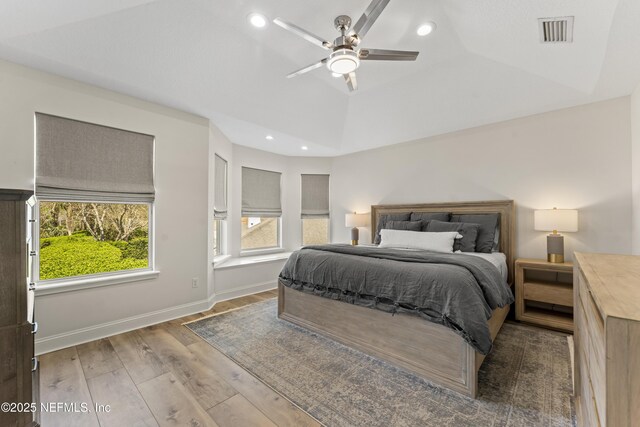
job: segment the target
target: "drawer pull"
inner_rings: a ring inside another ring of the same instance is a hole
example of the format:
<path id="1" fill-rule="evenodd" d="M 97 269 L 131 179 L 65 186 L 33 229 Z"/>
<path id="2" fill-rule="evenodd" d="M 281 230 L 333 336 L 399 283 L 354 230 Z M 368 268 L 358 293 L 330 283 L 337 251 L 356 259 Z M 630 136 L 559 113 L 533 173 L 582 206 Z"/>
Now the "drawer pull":
<path id="1" fill-rule="evenodd" d="M 32 360 L 32 372 L 36 372 L 39 366 L 39 362 L 37 357 L 33 357 Z"/>
<path id="2" fill-rule="evenodd" d="M 32 334 L 36 334 L 38 331 L 39 325 L 38 327 L 38 323 L 37 321 L 32 324 Z"/>

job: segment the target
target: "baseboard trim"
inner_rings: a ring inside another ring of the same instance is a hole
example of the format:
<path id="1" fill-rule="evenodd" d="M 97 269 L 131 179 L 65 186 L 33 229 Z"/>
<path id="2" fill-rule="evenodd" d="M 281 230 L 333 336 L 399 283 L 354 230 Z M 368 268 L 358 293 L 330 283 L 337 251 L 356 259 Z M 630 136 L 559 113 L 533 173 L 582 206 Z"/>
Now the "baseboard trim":
<path id="1" fill-rule="evenodd" d="M 214 293 L 213 298 L 213 302 L 220 302 L 253 294 L 277 288 L 277 281 L 275 280 L 268 281 L 249 285 L 234 289 L 216 293 Z"/>
<path id="2" fill-rule="evenodd" d="M 35 354 L 39 355 L 111 336 L 171 320 L 211 309 L 215 303 L 240 297 L 276 288 L 276 281 L 268 281 L 215 294 L 206 299 L 163 309 L 126 318 L 74 330 L 41 338 L 35 340 Z"/>

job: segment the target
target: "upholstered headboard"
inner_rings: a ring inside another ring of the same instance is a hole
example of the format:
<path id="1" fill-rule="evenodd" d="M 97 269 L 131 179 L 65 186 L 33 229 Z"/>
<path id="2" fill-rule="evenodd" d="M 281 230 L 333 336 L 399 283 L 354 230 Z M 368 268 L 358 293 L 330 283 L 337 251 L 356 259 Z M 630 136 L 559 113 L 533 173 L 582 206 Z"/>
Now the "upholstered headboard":
<path id="1" fill-rule="evenodd" d="M 457 202 L 437 203 L 415 204 L 373 205 L 371 208 L 371 218 L 372 242 L 375 238 L 378 221 L 381 214 L 419 212 L 449 212 L 453 214 L 483 214 L 498 213 L 500 216 L 500 234 L 499 239 L 500 251 L 506 255 L 508 270 L 509 271 L 508 280 L 509 284 L 513 284 L 514 273 L 515 227 L 515 203 L 511 200 L 494 201 Z"/>

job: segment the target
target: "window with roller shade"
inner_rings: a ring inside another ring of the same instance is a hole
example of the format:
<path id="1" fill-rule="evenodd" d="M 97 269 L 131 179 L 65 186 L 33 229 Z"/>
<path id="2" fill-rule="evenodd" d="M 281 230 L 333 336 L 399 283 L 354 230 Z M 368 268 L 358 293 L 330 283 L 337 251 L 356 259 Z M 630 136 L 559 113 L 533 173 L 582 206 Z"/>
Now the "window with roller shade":
<path id="1" fill-rule="evenodd" d="M 36 197 L 37 233 L 39 248 L 35 255 L 33 277 L 44 285 L 61 280 L 98 275 L 112 275 L 123 272 L 152 270 L 153 251 L 151 226 L 155 196 L 154 180 L 154 136 L 45 114 L 36 113 Z"/>
<path id="2" fill-rule="evenodd" d="M 217 154 L 215 155 L 214 170 L 214 201 L 213 246 L 213 253 L 214 257 L 224 253 L 224 235 L 226 227 L 228 196 L 228 162 Z"/>
<path id="3" fill-rule="evenodd" d="M 301 210 L 302 232 L 302 245 L 324 244 L 329 243 L 329 237 L 330 231 L 329 180 L 330 176 L 326 174 L 301 174 Z"/>
<path id="4" fill-rule="evenodd" d="M 241 251 L 251 251 L 269 249 L 276 249 L 281 247 L 280 231 L 282 210 L 281 201 L 281 173 L 242 166 L 242 192 Z"/>

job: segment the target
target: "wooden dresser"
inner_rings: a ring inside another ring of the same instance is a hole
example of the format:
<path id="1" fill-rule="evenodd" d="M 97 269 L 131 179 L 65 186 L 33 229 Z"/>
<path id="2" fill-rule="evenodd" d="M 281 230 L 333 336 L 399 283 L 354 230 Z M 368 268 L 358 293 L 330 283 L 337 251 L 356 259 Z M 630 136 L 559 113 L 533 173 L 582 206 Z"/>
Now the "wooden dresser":
<path id="1" fill-rule="evenodd" d="M 587 427 L 604 426 L 612 427 L 640 425 L 640 256 L 612 255 L 576 253 L 574 266 L 575 376 L 574 384 L 578 425 Z"/>
<path id="2" fill-rule="evenodd" d="M 34 337 L 37 327 L 33 320 L 33 291 L 28 284 L 27 277 L 29 258 L 28 254 L 27 211 L 26 200 L 31 196 L 31 192 L 20 190 L 0 190 L 0 403 L 39 405 L 37 361 L 34 355 Z M 30 410 L 17 412 L 18 407 L 12 407 L 9 412 L 0 410 L 0 427 L 37 426 L 38 413 Z"/>

